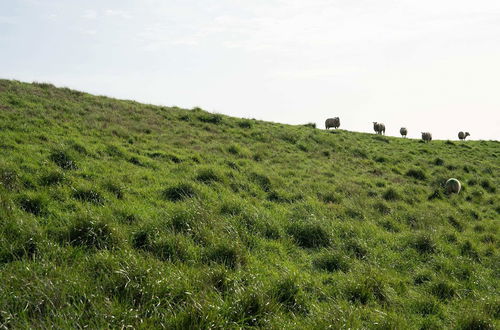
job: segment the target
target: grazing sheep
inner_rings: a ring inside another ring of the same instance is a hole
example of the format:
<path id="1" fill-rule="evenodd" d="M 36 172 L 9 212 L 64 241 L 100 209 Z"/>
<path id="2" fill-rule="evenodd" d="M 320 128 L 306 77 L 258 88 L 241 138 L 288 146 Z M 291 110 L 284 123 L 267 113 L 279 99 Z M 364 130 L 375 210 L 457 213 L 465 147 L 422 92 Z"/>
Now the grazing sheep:
<path id="1" fill-rule="evenodd" d="M 458 194 L 459 193 L 461 189 L 461 185 L 459 181 L 458 180 L 454 178 L 451 178 L 447 180 L 445 184 L 446 192 L 448 194 L 454 193 Z"/>
<path id="2" fill-rule="evenodd" d="M 422 140 L 426 142 L 430 142 L 432 139 L 432 134 L 428 132 L 424 132 L 420 133 L 422 134 Z"/>
<path id="3" fill-rule="evenodd" d="M 329 118 L 325 121 L 325 125 L 326 129 L 329 129 L 331 127 L 335 128 L 335 129 L 339 127 L 340 125 L 340 121 L 339 117 L 335 117 L 333 118 Z"/>
<path id="4" fill-rule="evenodd" d="M 406 137 L 407 135 L 407 129 L 404 127 L 403 126 L 400 130 L 400 135 L 401 133 L 402 137 Z"/>
<path id="5" fill-rule="evenodd" d="M 378 134 L 382 134 L 382 132 L 385 136 L 385 125 L 383 123 L 373 122 L 374 127 L 373 125 L 374 131 Z"/>
<path id="6" fill-rule="evenodd" d="M 469 132 L 465 132 L 465 133 L 461 131 L 458 134 L 459 139 L 461 140 L 465 140 L 467 136 L 470 136 Z"/>

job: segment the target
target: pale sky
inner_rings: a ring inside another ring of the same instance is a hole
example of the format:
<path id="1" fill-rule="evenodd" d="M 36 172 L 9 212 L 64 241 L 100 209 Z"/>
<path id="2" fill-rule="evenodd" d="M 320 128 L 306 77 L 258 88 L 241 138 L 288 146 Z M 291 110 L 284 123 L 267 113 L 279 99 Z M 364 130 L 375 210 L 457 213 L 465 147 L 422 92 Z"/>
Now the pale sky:
<path id="1" fill-rule="evenodd" d="M 235 116 L 293 124 L 314 122 L 323 129 L 326 117 L 340 116 L 342 129 L 372 133 L 372 121 L 386 123 L 387 134 L 397 136 L 402 125 L 408 128 L 410 137 L 420 137 L 421 131 L 431 131 L 435 139 L 456 139 L 459 130 L 470 131 L 472 139 L 500 139 L 500 0 L 179 0 L 85 0 L 0 0 L 0 78 L 45 82 L 98 94 L 156 104 L 189 108 L 198 106 L 209 111 Z"/>

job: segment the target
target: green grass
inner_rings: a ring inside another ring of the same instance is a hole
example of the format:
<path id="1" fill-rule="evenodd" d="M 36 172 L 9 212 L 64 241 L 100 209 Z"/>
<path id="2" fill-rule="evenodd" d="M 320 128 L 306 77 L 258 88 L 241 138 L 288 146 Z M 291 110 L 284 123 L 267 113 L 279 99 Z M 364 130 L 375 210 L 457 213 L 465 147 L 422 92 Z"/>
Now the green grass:
<path id="1" fill-rule="evenodd" d="M 499 287 L 500 143 L 495 141 L 434 141 L 424 144 L 416 140 L 377 136 L 373 134 L 315 129 L 312 124 L 294 126 L 208 113 L 199 108 L 184 110 L 100 97 L 46 84 L 0 80 L 0 326 L 8 328 L 82 328 L 134 327 L 139 328 L 330 328 L 431 328 L 492 329 L 499 326 L 500 310 Z M 464 187 L 458 195 L 445 195 L 443 185 L 450 176 L 459 179 Z"/>

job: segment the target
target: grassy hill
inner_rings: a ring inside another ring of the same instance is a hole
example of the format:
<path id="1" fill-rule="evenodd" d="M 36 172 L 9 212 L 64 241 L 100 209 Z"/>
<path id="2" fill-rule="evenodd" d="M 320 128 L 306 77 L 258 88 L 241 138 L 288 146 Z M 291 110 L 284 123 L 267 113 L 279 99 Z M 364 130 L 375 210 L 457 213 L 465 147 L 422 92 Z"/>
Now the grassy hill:
<path id="1" fill-rule="evenodd" d="M 292 126 L 208 113 L 200 109 L 186 110 L 112 99 L 45 84 L 0 80 L 0 327 L 100 327 L 236 328 L 240 327 L 291 328 L 435 328 L 491 329 L 499 325 L 500 309 L 499 285 L 500 143 L 493 141 L 433 141 L 427 144 L 414 140 L 343 131 L 326 131 L 307 126 Z M 463 183 L 463 191 L 457 195 L 444 195 L 443 183 L 452 176 Z"/>

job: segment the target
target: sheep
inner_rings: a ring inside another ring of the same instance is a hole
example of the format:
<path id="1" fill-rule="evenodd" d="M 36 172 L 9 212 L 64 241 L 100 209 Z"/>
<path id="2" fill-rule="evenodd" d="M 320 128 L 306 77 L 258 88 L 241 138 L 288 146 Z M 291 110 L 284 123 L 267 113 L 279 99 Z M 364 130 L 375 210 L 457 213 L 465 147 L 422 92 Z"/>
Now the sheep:
<path id="1" fill-rule="evenodd" d="M 339 117 L 335 117 L 333 118 L 329 118 L 325 121 L 325 125 L 326 129 L 330 129 L 328 128 L 332 127 L 336 129 L 340 126 L 340 121 Z"/>
<path id="2" fill-rule="evenodd" d="M 382 132 L 385 136 L 385 125 L 383 123 L 373 122 L 373 127 L 376 134 L 382 134 Z"/>
<path id="3" fill-rule="evenodd" d="M 467 136 L 470 136 L 469 132 L 465 132 L 465 133 L 461 131 L 458 134 L 459 139 L 461 140 L 465 140 Z"/>
<path id="4" fill-rule="evenodd" d="M 447 180 L 445 184 L 446 192 L 448 194 L 454 193 L 458 194 L 459 193 L 461 189 L 461 185 L 459 181 L 458 180 L 454 178 L 451 178 Z"/>
<path id="5" fill-rule="evenodd" d="M 422 140 L 425 142 L 430 142 L 432 139 L 432 134 L 428 132 L 421 132 L 422 136 Z"/>
<path id="6" fill-rule="evenodd" d="M 404 127 L 403 126 L 400 130 L 400 135 L 401 133 L 402 137 L 406 137 L 407 135 L 407 129 Z"/>

